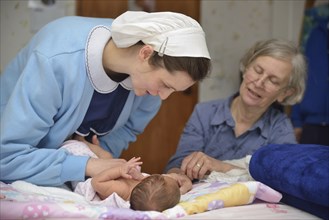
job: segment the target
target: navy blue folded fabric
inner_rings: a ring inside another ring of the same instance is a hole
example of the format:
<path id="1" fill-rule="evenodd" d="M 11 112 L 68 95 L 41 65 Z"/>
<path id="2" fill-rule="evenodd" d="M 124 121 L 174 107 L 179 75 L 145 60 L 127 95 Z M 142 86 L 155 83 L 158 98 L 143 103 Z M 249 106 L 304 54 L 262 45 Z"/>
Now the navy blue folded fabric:
<path id="1" fill-rule="evenodd" d="M 252 156 L 249 167 L 250 174 L 254 179 L 263 183 L 282 193 L 283 197 L 282 202 L 310 213 L 324 219 L 329 219 L 329 146 L 314 145 L 308 144 L 269 144 L 271 145 L 264 146 L 257 150 Z"/>

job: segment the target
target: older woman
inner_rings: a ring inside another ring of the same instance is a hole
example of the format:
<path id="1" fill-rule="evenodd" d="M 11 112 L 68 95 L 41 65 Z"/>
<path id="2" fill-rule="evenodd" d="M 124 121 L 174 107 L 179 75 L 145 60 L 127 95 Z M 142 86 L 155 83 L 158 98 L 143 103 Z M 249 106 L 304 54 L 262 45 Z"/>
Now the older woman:
<path id="1" fill-rule="evenodd" d="M 240 69 L 243 75 L 243 79 L 238 93 L 224 100 L 216 100 L 198 104 L 190 118 L 181 137 L 176 153 L 171 158 L 166 167 L 166 172 L 184 173 L 191 179 L 199 179 L 211 171 L 226 172 L 236 167 L 222 161 L 224 160 L 239 159 L 251 154 L 260 147 L 271 143 L 275 144 L 296 143 L 293 128 L 289 119 L 284 113 L 276 108 L 273 104 L 292 105 L 301 100 L 305 89 L 306 63 L 303 54 L 292 43 L 280 40 L 273 39 L 259 42 L 249 49 L 242 59 L 240 65 Z"/>

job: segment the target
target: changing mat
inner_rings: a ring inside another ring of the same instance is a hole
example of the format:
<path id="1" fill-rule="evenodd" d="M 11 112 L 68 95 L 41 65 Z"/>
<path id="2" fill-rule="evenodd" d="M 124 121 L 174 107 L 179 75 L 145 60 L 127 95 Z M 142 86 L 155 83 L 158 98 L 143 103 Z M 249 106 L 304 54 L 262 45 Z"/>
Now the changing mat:
<path id="1" fill-rule="evenodd" d="M 174 207 L 163 212 L 149 211 L 134 211 L 129 208 L 129 202 L 125 201 L 115 193 L 110 196 L 105 200 L 101 201 L 89 201 L 84 197 L 78 194 L 62 188 L 37 186 L 23 181 L 18 181 L 11 184 L 6 184 L 0 181 L 0 190 L 2 199 L 0 199 L 0 219 L 31 219 L 60 218 L 83 218 L 106 219 L 169 219 L 182 217 L 221 208 L 251 204 L 257 198 L 270 203 L 278 203 L 282 197 L 280 193 L 261 183 L 256 181 L 251 181 L 230 183 L 214 180 L 209 180 L 211 181 L 194 184 L 192 190 L 181 197 L 181 202 Z"/>

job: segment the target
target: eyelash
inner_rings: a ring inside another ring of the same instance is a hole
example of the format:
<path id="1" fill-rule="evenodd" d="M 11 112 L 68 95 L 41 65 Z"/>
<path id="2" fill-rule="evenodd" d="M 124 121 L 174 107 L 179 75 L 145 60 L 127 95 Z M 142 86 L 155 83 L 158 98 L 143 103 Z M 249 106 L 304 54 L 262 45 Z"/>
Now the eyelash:
<path id="1" fill-rule="evenodd" d="M 164 83 L 163 82 L 163 87 L 167 89 L 171 89 L 171 87 L 170 87 Z"/>

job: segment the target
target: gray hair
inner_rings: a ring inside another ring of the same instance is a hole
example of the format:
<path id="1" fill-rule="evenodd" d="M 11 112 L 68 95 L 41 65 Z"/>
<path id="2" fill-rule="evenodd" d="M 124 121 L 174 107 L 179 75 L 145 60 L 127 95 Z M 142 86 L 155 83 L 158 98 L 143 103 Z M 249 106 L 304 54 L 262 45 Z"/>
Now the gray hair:
<path id="1" fill-rule="evenodd" d="M 271 40 L 260 41 L 255 43 L 246 53 L 242 58 L 240 62 L 240 71 L 244 74 L 246 69 L 251 63 L 259 57 L 263 56 L 267 56 L 289 62 L 292 64 L 292 71 L 288 87 L 293 89 L 296 91 L 291 95 L 286 97 L 280 104 L 285 105 L 292 105 L 297 103 L 301 101 L 303 97 L 305 90 L 305 84 L 307 76 L 307 67 L 306 60 L 302 52 L 299 47 L 295 46 L 292 42 L 283 40 L 275 39 L 269 39 Z"/>

